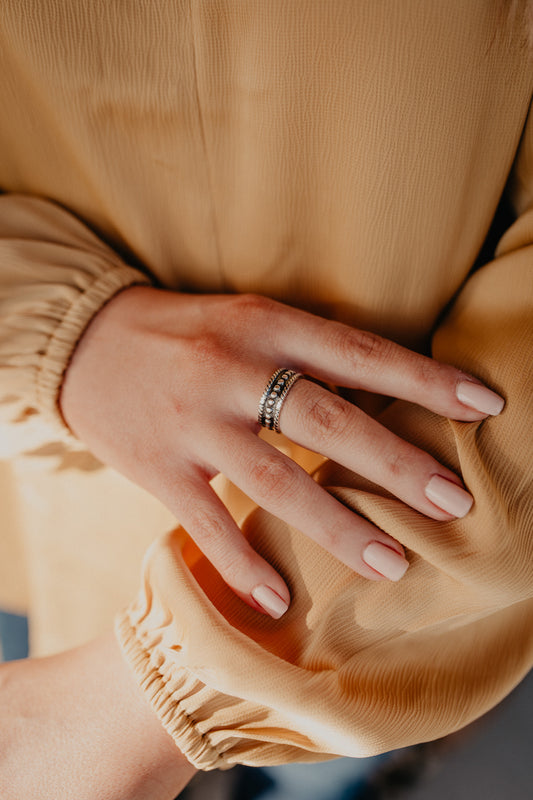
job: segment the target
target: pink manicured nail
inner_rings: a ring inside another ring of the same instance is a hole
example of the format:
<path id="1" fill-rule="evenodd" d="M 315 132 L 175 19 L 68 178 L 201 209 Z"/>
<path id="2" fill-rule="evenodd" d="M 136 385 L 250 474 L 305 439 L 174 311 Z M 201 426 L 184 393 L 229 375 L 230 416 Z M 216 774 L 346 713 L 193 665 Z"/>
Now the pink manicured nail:
<path id="1" fill-rule="evenodd" d="M 288 604 L 275 592 L 269 587 L 265 585 L 259 585 L 252 590 L 251 595 L 256 602 L 271 616 L 275 619 L 279 619 L 288 609 Z"/>
<path id="2" fill-rule="evenodd" d="M 499 395 L 484 386 L 466 380 L 458 383 L 456 389 L 456 395 L 460 402 L 482 413 L 495 416 L 501 412 L 504 406 L 505 402 Z"/>
<path id="3" fill-rule="evenodd" d="M 375 541 L 369 544 L 365 549 L 362 556 L 365 563 L 385 577 L 392 581 L 398 581 L 405 573 L 409 565 L 408 561 L 400 554 L 391 548 L 379 542 Z"/>
<path id="4" fill-rule="evenodd" d="M 443 477 L 435 474 L 430 480 L 425 489 L 425 494 L 428 499 L 442 510 L 458 518 L 465 516 L 473 505 L 473 499 L 471 495 L 459 486 Z"/>

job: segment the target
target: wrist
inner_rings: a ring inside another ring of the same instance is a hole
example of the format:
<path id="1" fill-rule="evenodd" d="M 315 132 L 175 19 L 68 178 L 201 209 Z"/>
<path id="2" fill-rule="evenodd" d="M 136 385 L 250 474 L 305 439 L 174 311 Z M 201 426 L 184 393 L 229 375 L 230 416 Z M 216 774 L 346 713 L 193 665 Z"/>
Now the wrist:
<path id="1" fill-rule="evenodd" d="M 83 431 L 83 419 L 94 404 L 94 397 L 87 392 L 87 373 L 93 384 L 106 391 L 106 374 L 100 374 L 101 365 L 106 361 L 103 357 L 110 346 L 118 346 L 123 337 L 123 331 L 134 323 L 137 315 L 135 309 L 139 296 L 158 291 L 151 287 L 140 285 L 131 285 L 123 288 L 106 301 L 88 322 L 71 353 L 59 389 L 57 400 L 58 408 L 67 427 L 78 439 L 84 440 Z"/>
<path id="2" fill-rule="evenodd" d="M 114 800 L 172 800 L 193 776 L 195 769 L 186 761 L 164 729 L 137 686 L 113 636 L 106 635 L 80 648 L 48 658 L 16 662 L 0 667 L 0 785 L 7 800 L 28 796 L 42 800 L 54 796 L 71 796 L 83 800 L 94 800 L 105 797 Z"/>

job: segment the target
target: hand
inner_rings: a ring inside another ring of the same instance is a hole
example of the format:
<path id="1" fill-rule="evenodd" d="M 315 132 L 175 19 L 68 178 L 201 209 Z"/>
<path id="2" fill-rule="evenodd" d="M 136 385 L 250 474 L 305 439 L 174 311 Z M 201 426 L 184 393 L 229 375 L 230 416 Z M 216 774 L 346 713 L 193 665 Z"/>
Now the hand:
<path id="1" fill-rule="evenodd" d="M 74 798 L 78 800 L 173 800 L 196 771 L 180 752 L 146 700 L 112 635 L 106 635 L 87 645 L 52 657 L 12 662 L 0 666 L 0 787 L 3 800 Z"/>
<path id="2" fill-rule="evenodd" d="M 134 286 L 117 295 L 94 318 L 77 347 L 62 387 L 61 408 L 67 424 L 95 455 L 159 498 L 176 516 L 232 589 L 251 606 L 279 618 L 291 600 L 283 579 L 250 547 L 208 481 L 221 471 L 260 506 L 305 533 L 361 575 L 370 579 L 400 579 L 408 565 L 398 542 L 336 501 L 295 463 L 258 437 L 257 405 L 269 378 L 277 367 L 289 367 L 335 385 L 358 388 L 417 402 L 437 413 L 468 422 L 500 412 L 504 401 L 471 377 L 379 337 L 255 296 L 187 295 Z M 428 454 L 397 437 L 353 405 L 309 380 L 298 380 L 287 397 L 279 420 L 284 434 L 292 440 L 341 464 L 382 486 L 415 509 L 435 520 L 448 520 L 468 513 L 472 500 L 457 477 Z"/>

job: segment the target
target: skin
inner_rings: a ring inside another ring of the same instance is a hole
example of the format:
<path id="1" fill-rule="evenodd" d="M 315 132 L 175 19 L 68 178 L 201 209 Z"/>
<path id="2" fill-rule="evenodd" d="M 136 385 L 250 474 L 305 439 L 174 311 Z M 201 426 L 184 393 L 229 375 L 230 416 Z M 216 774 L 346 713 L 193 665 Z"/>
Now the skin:
<path id="1" fill-rule="evenodd" d="M 0 665 L 0 794 L 4 800 L 71 798 L 78 800 L 173 800 L 197 771 L 182 755 L 153 712 L 124 659 L 112 634 L 108 634 L 82 647 L 46 658 L 28 660 Z"/>
<path id="2" fill-rule="evenodd" d="M 192 296 L 133 286 L 114 297 L 94 318 L 79 343 L 67 371 L 61 395 L 61 410 L 68 425 L 95 455 L 156 496 L 172 510 L 228 584 L 243 600 L 262 613 L 273 613 L 253 599 L 254 586 L 268 586 L 287 604 L 291 599 L 282 578 L 249 545 L 208 483 L 220 470 L 260 505 L 297 527 L 366 578 L 380 581 L 385 577 L 363 561 L 366 545 L 378 541 L 402 560 L 402 545 L 334 500 L 296 464 L 258 437 L 257 405 L 270 376 L 281 364 L 327 382 L 415 401 L 440 414 L 469 422 L 488 416 L 458 401 L 457 386 L 481 383 L 450 366 L 443 365 L 380 338 L 256 296 Z M 111 634 L 80 648 L 45 659 L 33 659 L 0 666 L 0 788 L 5 799 L 74 797 L 84 800 L 173 800 L 195 772 L 162 726 L 137 685 Z M 308 380 L 298 380 L 282 408 L 281 429 L 289 438 L 370 478 L 422 513 L 439 521 L 453 518 L 425 496 L 426 485 L 437 474 L 461 490 L 461 480 L 427 454 L 389 432 L 357 408 Z"/>
<path id="3" fill-rule="evenodd" d="M 269 378 L 280 364 L 334 385 L 361 389 L 417 402 L 439 414 L 468 422 L 488 416 L 458 401 L 456 389 L 464 381 L 480 383 L 451 366 L 444 365 L 374 335 L 253 295 L 187 295 L 145 287 L 132 287 L 119 293 L 95 316 L 78 345 L 65 377 L 59 404 L 67 424 L 96 456 L 157 497 L 172 511 L 231 588 L 250 606 L 269 614 L 251 595 L 257 586 L 267 586 L 288 605 L 290 592 L 279 574 L 251 548 L 208 482 L 220 471 L 262 507 L 301 530 L 365 578 L 382 581 L 385 577 L 365 562 L 365 549 L 371 542 L 380 542 L 407 568 L 401 544 L 335 500 L 290 459 L 258 437 L 257 407 Z M 290 439 L 340 463 L 380 485 L 423 514 L 440 521 L 454 516 L 430 501 L 424 491 L 435 474 L 462 488 L 460 479 L 425 452 L 400 439 L 356 407 L 309 380 L 299 380 L 288 395 L 280 417 L 281 430 Z"/>

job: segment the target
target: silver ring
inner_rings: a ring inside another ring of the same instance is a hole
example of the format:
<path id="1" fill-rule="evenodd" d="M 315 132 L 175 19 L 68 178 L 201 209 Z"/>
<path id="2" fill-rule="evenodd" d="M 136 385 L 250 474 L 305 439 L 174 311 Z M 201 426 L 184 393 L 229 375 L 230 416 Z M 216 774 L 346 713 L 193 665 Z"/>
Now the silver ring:
<path id="1" fill-rule="evenodd" d="M 299 379 L 304 377 L 302 374 L 289 369 L 282 368 L 275 371 L 269 380 L 260 400 L 258 411 L 258 421 L 262 427 L 281 433 L 279 422 L 282 407 L 290 390 Z"/>

